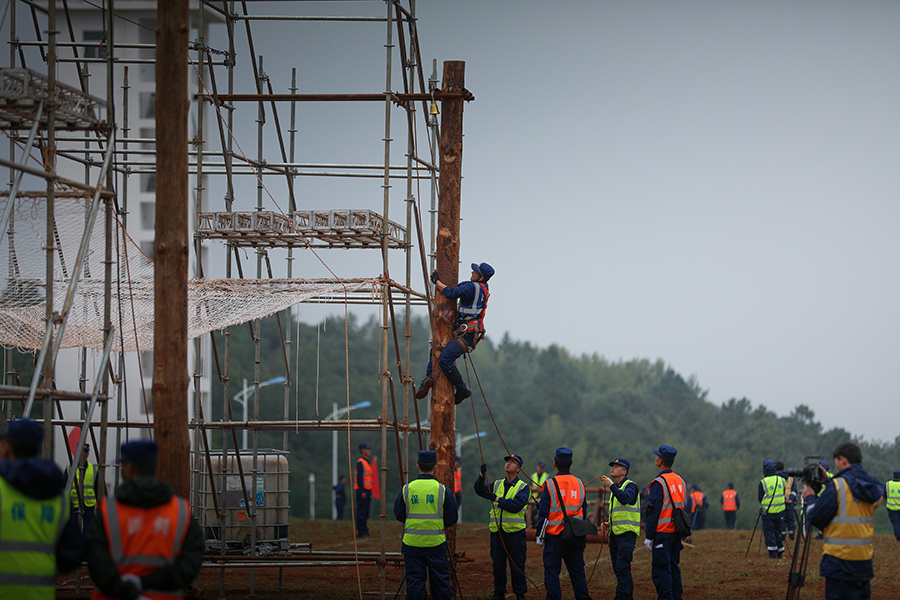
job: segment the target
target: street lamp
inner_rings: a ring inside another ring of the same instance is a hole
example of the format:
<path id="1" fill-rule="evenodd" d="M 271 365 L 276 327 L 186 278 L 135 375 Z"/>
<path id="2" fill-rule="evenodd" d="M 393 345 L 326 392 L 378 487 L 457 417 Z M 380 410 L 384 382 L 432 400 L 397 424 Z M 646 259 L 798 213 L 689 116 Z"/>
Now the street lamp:
<path id="1" fill-rule="evenodd" d="M 260 383 L 256 387 L 248 388 L 246 377 L 243 380 L 243 390 L 234 396 L 232 400 L 241 404 L 243 411 L 243 421 L 246 423 L 248 419 L 248 407 L 249 395 L 255 393 L 256 389 L 275 384 L 285 382 L 285 377 L 281 376 Z M 248 432 L 246 428 L 242 431 L 242 449 L 248 449 Z"/>
<path id="2" fill-rule="evenodd" d="M 461 446 L 468 441 L 479 438 L 488 434 L 484 431 L 480 431 L 478 432 L 461 438 L 458 432 L 456 438 L 456 452 L 458 456 L 461 456 Z M 462 520 L 462 508 L 460 505 L 458 508 L 458 521 L 461 522 Z"/>
<path id="3" fill-rule="evenodd" d="M 333 412 L 322 420 L 335 420 L 342 415 L 358 408 L 363 408 L 371 406 L 371 401 L 364 401 L 344 408 L 338 409 L 338 405 L 335 401 L 333 404 Z M 333 448 L 332 489 L 338 484 L 338 466 L 337 462 L 338 444 L 338 432 L 335 428 L 333 432 Z M 332 501 L 332 520 L 337 519 L 337 509 Z"/>

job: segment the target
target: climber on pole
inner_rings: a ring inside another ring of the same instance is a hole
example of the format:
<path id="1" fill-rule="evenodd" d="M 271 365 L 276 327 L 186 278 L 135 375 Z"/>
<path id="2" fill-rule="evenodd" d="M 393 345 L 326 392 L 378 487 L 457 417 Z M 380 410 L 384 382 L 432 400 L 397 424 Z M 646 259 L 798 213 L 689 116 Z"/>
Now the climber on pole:
<path id="1" fill-rule="evenodd" d="M 459 300 L 455 324 L 454 339 L 441 350 L 438 362 L 441 369 L 455 389 L 455 403 L 460 404 L 473 393 L 469 390 L 454 362 L 466 352 L 471 352 L 483 337 L 485 332 L 483 321 L 489 296 L 488 281 L 494 274 L 494 269 L 488 264 L 483 262 L 479 264 L 471 263 L 472 273 L 470 280 L 463 282 L 456 286 L 448 286 L 439 280 L 436 271 L 430 276 L 437 290 L 450 300 Z M 431 360 L 429 359 L 425 377 L 415 395 L 416 400 L 424 398 L 433 385 Z"/>

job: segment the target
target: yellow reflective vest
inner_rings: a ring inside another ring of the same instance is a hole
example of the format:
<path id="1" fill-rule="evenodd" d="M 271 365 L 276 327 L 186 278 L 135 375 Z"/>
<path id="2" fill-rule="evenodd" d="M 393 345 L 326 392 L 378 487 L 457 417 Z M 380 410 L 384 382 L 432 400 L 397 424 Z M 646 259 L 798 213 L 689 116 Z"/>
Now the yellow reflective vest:
<path id="1" fill-rule="evenodd" d="M 885 483 L 886 495 L 886 506 L 888 510 L 895 511 L 900 511 L 900 481 L 890 480 Z"/>
<path id="2" fill-rule="evenodd" d="M 56 570 L 56 547 L 68 519 L 69 501 L 63 494 L 43 501 L 28 497 L 0 477 L 0 597 L 21 600 L 51 600 L 55 598 L 54 577 Z"/>
<path id="3" fill-rule="evenodd" d="M 79 468 L 76 472 L 76 482 L 80 481 L 81 484 L 85 508 L 92 508 L 96 506 L 95 484 L 96 466 L 88 462 L 85 468 Z M 78 504 L 77 483 L 74 482 L 69 494 L 72 506 L 77 508 Z"/>
<path id="4" fill-rule="evenodd" d="M 775 475 L 764 477 L 762 481 L 764 487 L 765 493 L 761 501 L 761 508 L 767 511 L 767 514 L 778 514 L 784 511 L 785 504 L 784 480 L 781 476 Z"/>
<path id="5" fill-rule="evenodd" d="M 824 537 L 823 554 L 830 555 L 842 560 L 872 560 L 874 552 L 873 544 L 874 528 L 873 512 L 878 503 L 867 503 L 854 498 L 850 489 L 843 477 L 838 477 L 833 480 L 836 490 L 838 508 L 834 517 L 824 530 Z"/>
<path id="6" fill-rule="evenodd" d="M 435 479 L 429 478 L 414 480 L 405 485 L 402 492 L 407 511 L 402 542 L 409 546 L 426 548 L 439 546 L 446 541 L 445 529 L 443 519 L 443 509 L 444 497 L 449 492 L 446 487 Z"/>
<path id="7" fill-rule="evenodd" d="M 610 493 L 609 506 L 609 517 L 610 529 L 613 535 L 620 535 L 625 533 L 632 532 L 636 534 L 640 534 L 640 496 L 638 495 L 634 504 L 630 505 L 622 505 L 611 491 Z M 633 482 L 627 479 L 618 485 L 619 489 L 623 489 Z"/>
<path id="8" fill-rule="evenodd" d="M 549 478 L 549 474 L 545 471 L 539 474 L 536 472 L 532 474 L 531 478 L 533 486 L 543 488 L 544 485 Z M 536 502 L 540 497 L 542 492 L 531 492 L 531 496 Z"/>
<path id="9" fill-rule="evenodd" d="M 492 532 L 498 532 L 498 521 L 501 525 L 503 531 L 509 533 L 524 530 L 526 526 L 525 521 L 525 506 L 517 514 L 502 510 L 497 503 L 492 502 L 490 513 L 489 530 Z M 518 492 L 523 488 L 528 486 L 522 480 L 517 479 L 514 484 L 508 487 L 503 497 L 504 499 L 513 500 Z M 506 480 L 504 478 L 496 481 L 493 486 L 493 491 L 495 495 L 500 496 L 497 492 L 503 489 L 503 485 Z"/>

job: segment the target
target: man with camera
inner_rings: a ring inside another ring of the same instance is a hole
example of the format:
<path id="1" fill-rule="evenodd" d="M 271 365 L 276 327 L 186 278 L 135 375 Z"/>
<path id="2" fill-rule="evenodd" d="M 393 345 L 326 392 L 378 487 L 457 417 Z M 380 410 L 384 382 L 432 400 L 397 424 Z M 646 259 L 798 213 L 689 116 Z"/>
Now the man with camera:
<path id="1" fill-rule="evenodd" d="M 842 443 L 834 451 L 834 462 L 838 471 L 834 478 L 827 482 L 815 503 L 809 507 L 808 518 L 811 525 L 824 529 L 823 557 L 820 566 L 820 575 L 825 578 L 825 600 L 843 600 L 868 599 L 871 595 L 870 581 L 874 575 L 873 564 L 874 511 L 883 496 L 882 484 L 866 472 L 861 465 L 862 455 L 860 447 L 852 443 Z M 801 493 L 805 500 L 816 493 L 806 484 Z M 821 469 L 822 476 L 826 476 L 826 471 Z"/>

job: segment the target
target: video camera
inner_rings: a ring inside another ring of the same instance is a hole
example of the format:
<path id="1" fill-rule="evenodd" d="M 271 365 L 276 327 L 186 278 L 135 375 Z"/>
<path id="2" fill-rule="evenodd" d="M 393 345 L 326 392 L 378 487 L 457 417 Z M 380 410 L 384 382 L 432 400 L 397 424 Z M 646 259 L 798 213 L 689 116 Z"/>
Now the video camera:
<path id="1" fill-rule="evenodd" d="M 804 467 L 797 469 L 786 469 L 785 472 L 788 476 L 799 477 L 805 484 L 810 486 L 817 495 L 822 487 L 827 483 L 827 479 L 820 469 L 819 461 L 824 459 L 822 456 L 806 456 L 804 459 Z"/>

